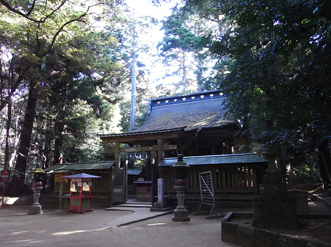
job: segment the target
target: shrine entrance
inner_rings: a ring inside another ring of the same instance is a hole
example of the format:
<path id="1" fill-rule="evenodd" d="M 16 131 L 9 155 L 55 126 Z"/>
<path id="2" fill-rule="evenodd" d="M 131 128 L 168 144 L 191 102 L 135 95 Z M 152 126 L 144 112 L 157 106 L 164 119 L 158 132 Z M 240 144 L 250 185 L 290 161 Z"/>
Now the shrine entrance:
<path id="1" fill-rule="evenodd" d="M 139 151 L 135 152 L 127 152 L 121 154 L 121 162 L 126 166 L 127 176 L 127 202 L 147 202 L 152 204 L 154 195 L 153 184 L 153 178 L 158 176 L 157 168 L 156 159 L 157 161 L 157 156 L 155 151 Z"/>

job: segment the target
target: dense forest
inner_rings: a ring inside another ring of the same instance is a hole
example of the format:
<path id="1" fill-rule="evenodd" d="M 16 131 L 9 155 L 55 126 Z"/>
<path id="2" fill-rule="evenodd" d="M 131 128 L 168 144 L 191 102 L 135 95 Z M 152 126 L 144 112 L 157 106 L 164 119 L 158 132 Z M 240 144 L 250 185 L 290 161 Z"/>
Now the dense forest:
<path id="1" fill-rule="evenodd" d="M 280 154 L 280 168 L 284 173 L 288 167 L 300 174 L 303 182 L 306 176 L 322 182 L 327 186 L 331 186 L 331 159 L 330 152 L 331 122 L 331 36 L 331 2 L 327 0 L 294 0 L 274 1 L 214 0 L 150 1 L 161 9 L 169 2 L 174 2 L 171 15 L 161 19 L 146 15 L 136 15 L 125 1 L 105 0 L 55 0 L 49 1 L 27 0 L 0 0 L 0 113 L 1 143 L 0 158 L 2 169 L 11 169 L 9 193 L 20 194 L 32 168 L 39 167 L 45 168 L 60 162 L 106 160 L 98 133 L 116 133 L 131 130 L 142 124 L 146 116 L 148 99 L 175 94 L 214 89 L 222 90 L 227 99 L 226 106 L 231 116 L 239 120 L 242 125 L 241 135 L 250 140 L 248 148 L 252 151 L 273 150 Z M 150 38 L 156 28 L 164 32 L 163 38 L 156 40 Z M 158 63 L 168 70 L 165 74 L 150 65 Z M 158 81 L 150 75 L 159 71 Z M 162 79 L 166 79 L 172 83 L 162 83 Z"/>

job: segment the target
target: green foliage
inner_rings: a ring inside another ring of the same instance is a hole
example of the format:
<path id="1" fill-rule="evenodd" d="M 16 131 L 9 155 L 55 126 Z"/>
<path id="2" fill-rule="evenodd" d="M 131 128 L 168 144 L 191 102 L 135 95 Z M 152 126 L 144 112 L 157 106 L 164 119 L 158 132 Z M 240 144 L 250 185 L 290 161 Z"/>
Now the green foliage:
<path id="1" fill-rule="evenodd" d="M 195 0 L 186 0 L 187 6 L 201 7 L 199 14 L 212 18 L 216 12 L 222 19 L 222 24 L 227 27 L 218 40 L 214 40 L 210 48 L 212 52 L 220 58 L 226 56 L 230 57 L 229 71 L 224 70 L 224 64 L 219 64 L 218 68 L 220 73 L 215 77 L 219 80 L 218 84 L 227 97 L 226 105 L 234 117 L 243 120 L 243 133 L 249 134 L 253 140 L 266 144 L 267 148 L 277 145 L 283 156 L 287 157 L 282 162 L 293 162 L 293 158 L 305 164 L 304 154 L 314 154 L 323 150 L 325 157 L 320 160 L 324 166 L 323 174 L 328 174 L 323 181 L 330 183 L 331 168 L 329 164 L 330 156 L 328 149 L 331 135 L 330 106 L 331 102 L 330 65 L 331 52 L 330 45 L 331 20 L 329 14 L 331 7 L 331 2 L 324 0 L 315 0 L 309 1 L 299 0 L 277 1 L 214 0 L 205 1 Z"/>
<path id="2" fill-rule="evenodd" d="M 305 1 L 301 0 L 276 1 L 214 0 L 186 0 L 186 7 L 196 11 L 203 18 L 219 19 L 221 35 L 210 44 L 210 51 L 220 59 L 220 63 L 215 67 L 220 72 L 208 81 L 212 83 L 217 83 L 227 97 L 226 105 L 232 117 L 242 120 L 243 125 L 242 134 L 264 144 L 264 148 L 272 148 L 276 146 L 281 153 L 282 168 L 289 162 L 298 167 L 302 164 L 307 164 L 307 156 L 319 156 L 314 162 L 321 170 L 321 175 L 325 183 L 331 184 L 330 149 L 331 123 L 330 119 L 331 87 L 330 61 L 331 55 L 330 40 L 331 22 L 329 12 L 331 8 L 331 1 L 321 0 Z M 228 58 L 225 64 L 224 56 Z"/>
<path id="3" fill-rule="evenodd" d="M 0 36 L 0 42 L 1 54 L 7 54 L 7 58 L 1 55 L 1 109 L 5 109 L 6 105 L 11 102 L 13 106 L 13 117 L 8 136 L 13 138 L 5 152 L 12 152 L 11 157 L 14 157 L 18 145 L 25 150 L 20 157 L 27 157 L 15 164 L 11 158 L 10 165 L 21 170 L 41 164 L 48 166 L 59 161 L 60 156 L 66 161 L 81 161 L 103 159 L 102 148 L 97 134 L 102 131 L 107 132 L 111 129 L 116 129 L 119 122 L 115 117 L 117 109 L 114 105 L 120 98 L 117 78 L 123 71 L 122 65 L 114 59 L 118 52 L 118 40 L 109 32 L 97 32 L 92 25 L 95 17 L 94 12 L 98 10 L 98 21 L 103 14 L 102 9 L 106 7 L 107 14 L 114 6 L 112 1 L 55 1 L 46 2 L 34 1 L 0 1 L 0 22 L 2 29 Z M 37 105 L 27 110 L 26 99 L 32 95 Z M 21 132 L 26 135 L 24 146 L 22 140 L 18 142 L 19 135 L 16 133 Z M 29 123 L 26 127 L 16 128 L 26 123 L 29 118 Z M 25 114 L 25 119 L 16 114 L 19 108 L 21 116 Z M 1 136 L 2 141 L 7 137 Z"/>
<path id="4" fill-rule="evenodd" d="M 178 69 L 171 75 L 180 75 L 182 78 L 181 82 L 182 91 L 200 91 L 204 89 L 208 89 L 209 85 L 205 83 L 206 79 L 204 76 L 210 71 L 209 66 L 213 63 L 208 48 L 211 42 L 211 38 L 215 33 L 216 24 L 212 22 L 198 17 L 195 12 L 195 9 L 187 8 L 183 7 L 178 9 L 163 22 L 164 38 L 158 45 L 161 54 L 164 58 L 164 62 L 168 65 L 176 66 Z"/>
<path id="5" fill-rule="evenodd" d="M 55 115 L 59 116 L 52 120 L 59 129 L 55 129 L 54 136 L 58 141 L 59 147 L 55 147 L 56 151 L 63 154 L 63 160 L 67 162 L 76 161 L 85 161 L 98 160 L 103 158 L 103 151 L 98 137 L 98 133 L 103 132 L 109 132 L 110 128 L 116 128 L 116 123 L 114 115 L 115 110 L 113 103 L 117 102 L 120 98 L 119 94 L 107 95 L 110 90 L 114 92 L 118 91 L 114 86 L 111 79 L 113 75 L 121 72 L 121 66 L 109 59 L 116 46 L 116 44 L 108 34 L 92 32 L 76 37 L 74 41 L 70 43 L 75 53 L 79 52 L 79 56 L 69 54 L 62 58 L 56 54 L 47 57 L 45 65 L 45 69 L 49 71 L 57 70 L 57 73 L 49 77 L 50 83 L 52 85 L 50 98 L 48 94 L 47 108 L 52 109 L 54 105 Z M 106 48 L 104 44 L 109 44 Z"/>
<path id="6" fill-rule="evenodd" d="M 163 28 L 165 31 L 165 36 L 163 40 L 161 50 L 163 54 L 172 49 L 179 49 L 184 50 L 189 52 L 195 50 L 203 48 L 202 37 L 197 36 L 190 31 L 183 21 L 187 20 L 189 18 L 179 15 L 173 15 L 163 22 Z M 171 54 L 174 56 L 176 54 Z"/>
<path id="7" fill-rule="evenodd" d="M 331 25 L 326 16 L 320 16 L 321 9 L 327 8 L 329 3 L 317 1 L 307 4 L 303 1 L 290 1 L 278 2 L 262 1 L 251 3 L 243 1 L 236 5 L 231 4 L 231 11 L 230 18 L 236 21 L 237 27 L 228 39 L 228 48 L 232 52 L 235 63 L 230 74 L 223 81 L 222 87 L 228 95 L 228 103 L 230 107 L 243 116 L 249 115 L 249 121 L 254 130 L 261 129 L 267 130 L 262 132 L 253 131 L 260 134 L 257 138 L 265 138 L 280 142 L 283 138 L 287 138 L 289 130 L 300 131 L 312 128 L 318 136 L 322 130 L 330 132 L 329 120 L 323 118 L 331 113 L 324 107 L 329 104 L 330 98 L 324 95 L 331 90 L 329 83 L 330 73 L 326 62 L 330 57 L 330 50 L 328 46 L 330 36 L 327 31 L 319 32 Z M 230 6 L 225 8 L 226 13 L 230 11 Z M 233 96 L 231 92 L 235 92 L 239 95 Z M 324 27 L 319 26 L 323 23 Z"/>
<path id="8" fill-rule="evenodd" d="M 300 164 L 300 165 L 294 168 L 293 175 L 293 184 L 305 184 L 320 183 L 321 181 L 319 171 L 317 167 L 315 166 L 310 165 L 306 164 Z"/>

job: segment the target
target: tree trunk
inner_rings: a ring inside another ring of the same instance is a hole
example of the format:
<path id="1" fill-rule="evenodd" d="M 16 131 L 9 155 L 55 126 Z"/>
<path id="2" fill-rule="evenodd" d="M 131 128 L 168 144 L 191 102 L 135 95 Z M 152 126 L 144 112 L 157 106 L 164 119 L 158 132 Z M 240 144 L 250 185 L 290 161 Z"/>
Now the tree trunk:
<path id="1" fill-rule="evenodd" d="M 11 182 L 8 188 L 8 193 L 12 196 L 20 196 L 22 193 L 25 180 L 25 174 L 27 166 L 27 157 L 28 157 L 31 138 L 32 135 L 33 125 L 36 113 L 37 97 L 37 89 L 35 83 L 31 82 L 30 84 L 28 100 L 27 107 L 24 119 L 23 129 L 20 137 L 20 141 L 16 163 L 15 169 L 15 173 Z"/>
<path id="2" fill-rule="evenodd" d="M 331 158 L 329 146 L 329 141 L 330 140 L 326 139 L 322 141 L 318 148 L 318 155 L 319 161 L 318 159 L 320 170 L 321 176 L 326 188 L 331 188 Z"/>
<path id="3" fill-rule="evenodd" d="M 52 119 L 48 119 L 46 124 L 46 128 L 49 133 L 46 137 L 45 139 L 43 151 L 43 167 L 41 168 L 45 169 L 51 166 L 51 163 L 49 163 L 53 160 L 54 156 L 53 152 L 52 151 L 52 142 L 54 138 L 54 132 L 53 121 Z"/>
<path id="4" fill-rule="evenodd" d="M 55 135 L 54 154 L 54 158 L 53 165 L 57 164 L 62 163 L 62 159 L 61 152 L 63 144 L 63 133 L 62 135 L 64 128 L 64 117 L 65 105 L 62 105 L 58 107 L 59 109 L 58 116 L 56 119 L 55 125 L 54 127 L 55 131 Z"/>
<path id="5" fill-rule="evenodd" d="M 182 78 L 183 90 L 185 93 L 187 89 L 187 85 L 186 70 L 186 55 L 185 51 L 182 51 Z"/>
<path id="6" fill-rule="evenodd" d="M 135 34 L 134 36 L 133 46 L 132 49 L 133 49 L 132 54 L 131 76 L 131 85 L 132 83 L 131 92 L 131 104 L 130 117 L 130 121 L 129 130 L 131 131 L 134 129 L 135 125 L 135 115 L 136 97 L 136 60 L 137 56 L 135 44 Z"/>
<path id="7" fill-rule="evenodd" d="M 11 102 L 12 101 L 8 102 L 8 106 L 7 115 L 8 116 L 6 126 L 6 132 L 5 155 L 4 165 L 4 169 L 9 169 L 10 151 L 9 153 L 10 141 L 10 132 L 12 117 L 12 107 Z"/>
<path id="8" fill-rule="evenodd" d="M 198 54 L 197 57 L 198 68 L 197 69 L 197 88 L 198 92 L 201 92 L 202 90 L 202 60 L 200 56 L 200 54 Z"/>
<path id="9" fill-rule="evenodd" d="M 279 160 L 280 170 L 281 174 L 286 175 L 287 162 L 288 150 L 288 145 L 286 137 L 285 139 L 284 137 L 283 142 L 280 148 L 280 155 Z"/>

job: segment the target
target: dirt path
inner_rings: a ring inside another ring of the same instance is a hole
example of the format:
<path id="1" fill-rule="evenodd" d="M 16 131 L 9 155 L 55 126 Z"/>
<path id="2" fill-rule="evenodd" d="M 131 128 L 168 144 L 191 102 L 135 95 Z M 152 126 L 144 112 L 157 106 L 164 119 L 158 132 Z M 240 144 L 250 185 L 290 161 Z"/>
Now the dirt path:
<path id="1" fill-rule="evenodd" d="M 122 218 L 128 219 L 132 215 L 138 212 L 126 211 L 107 211 L 103 208 L 96 208 L 94 212 L 82 214 L 68 213 L 58 210 L 44 209 L 44 214 L 38 215 L 28 215 L 29 206 L 7 206 L 0 209 L 0 247 L 10 246 L 11 247 L 18 247 L 31 246 L 38 247 L 71 246 L 126 247 L 130 246 L 139 247 L 145 247 L 149 246 L 160 247 L 198 247 L 202 246 L 215 247 L 235 247 L 236 245 L 226 243 L 221 241 L 221 218 L 205 220 L 205 216 L 197 216 L 191 215 L 191 222 L 172 222 L 172 214 L 165 215 L 148 220 L 120 227 L 109 227 Z M 331 213 L 330 208 L 318 201 L 310 201 L 309 204 L 311 214 Z M 311 236 L 315 226 L 318 234 L 317 238 L 322 238 L 322 234 L 329 236 L 331 228 L 325 227 L 320 228 L 319 225 L 312 225 L 307 229 Z M 236 209 L 222 209 L 223 214 L 229 211 L 236 211 Z"/>
<path id="2" fill-rule="evenodd" d="M 116 219 L 133 213 L 129 211 L 106 211 L 103 209 L 97 209 L 93 212 L 82 214 L 69 213 L 58 211 L 45 210 L 43 215 L 27 215 L 28 207 L 20 207 L 18 208 L 4 208 L 0 209 L 0 246 L 20 247 L 27 246 L 37 246 L 50 247 L 59 246 L 63 247 L 70 246 L 126 247 L 131 246 L 140 247 L 153 246 L 164 247 L 173 246 L 182 247 L 186 246 L 231 247 L 237 246 L 221 241 L 221 218 L 216 219 L 206 220 L 204 216 L 192 216 L 190 222 L 172 222 L 172 215 L 167 215 L 125 226 L 119 227 L 107 227 L 111 221 Z"/>

